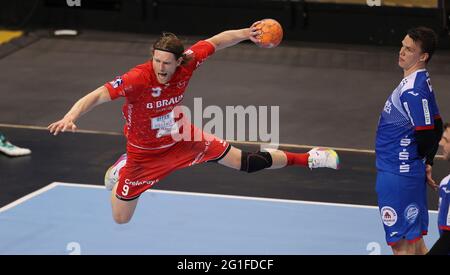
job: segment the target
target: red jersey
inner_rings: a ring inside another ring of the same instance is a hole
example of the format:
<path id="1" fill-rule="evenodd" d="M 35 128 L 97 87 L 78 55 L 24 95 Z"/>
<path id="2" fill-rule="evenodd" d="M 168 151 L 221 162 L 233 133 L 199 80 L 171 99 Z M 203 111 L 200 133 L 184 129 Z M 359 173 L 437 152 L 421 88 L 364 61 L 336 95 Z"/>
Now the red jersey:
<path id="1" fill-rule="evenodd" d="M 123 107 L 123 115 L 126 121 L 124 129 L 124 133 L 128 140 L 128 144 L 140 149 L 158 149 L 168 147 L 176 143 L 173 139 L 171 134 L 174 129 L 177 130 L 174 124 L 176 123 L 173 110 L 183 99 L 183 95 L 191 77 L 195 69 L 199 67 L 204 60 L 214 53 L 215 49 L 213 45 L 206 41 L 199 41 L 190 48 L 185 51 L 186 55 L 191 56 L 192 60 L 188 64 L 179 66 L 168 83 L 164 84 L 159 83 L 153 69 L 151 61 L 137 66 L 128 72 L 112 81 L 104 85 L 108 90 L 112 100 L 121 97 L 126 97 L 126 101 Z"/>

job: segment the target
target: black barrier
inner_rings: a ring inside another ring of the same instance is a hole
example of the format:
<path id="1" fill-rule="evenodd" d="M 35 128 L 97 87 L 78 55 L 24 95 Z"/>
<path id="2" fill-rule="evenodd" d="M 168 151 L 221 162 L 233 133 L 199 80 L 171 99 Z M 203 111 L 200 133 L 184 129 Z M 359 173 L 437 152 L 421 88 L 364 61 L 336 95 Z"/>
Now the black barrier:
<path id="1" fill-rule="evenodd" d="M 439 3 L 439 7 L 441 18 L 440 16 L 442 27 L 443 31 L 449 33 L 450 25 L 450 0 L 440 0 Z"/>
<path id="2" fill-rule="evenodd" d="M 97 0 L 93 1 L 71 0 L 66 1 L 56 0 L 44 0 L 44 7 L 53 7 L 66 8 L 66 7 L 82 9 L 107 10 L 114 11 L 120 11 L 122 8 L 123 0 Z"/>
<path id="3" fill-rule="evenodd" d="M 439 0 L 439 8 L 410 8 L 390 6 L 375 6 L 373 0 L 366 5 L 326 3 L 309 0 L 192 0 L 37 0 L 21 0 L 19 1 L 6 1 L 0 10 L 0 27 L 23 29 L 58 29 L 65 28 L 81 30 L 87 29 L 156 34 L 162 31 L 169 31 L 183 35 L 209 36 L 228 29 L 240 28 L 262 18 L 274 18 L 283 25 L 285 33 L 284 40 L 383 45 L 397 45 L 411 26 L 424 25 L 434 29 L 441 35 L 441 48 L 450 45 L 448 32 L 449 0 Z"/>

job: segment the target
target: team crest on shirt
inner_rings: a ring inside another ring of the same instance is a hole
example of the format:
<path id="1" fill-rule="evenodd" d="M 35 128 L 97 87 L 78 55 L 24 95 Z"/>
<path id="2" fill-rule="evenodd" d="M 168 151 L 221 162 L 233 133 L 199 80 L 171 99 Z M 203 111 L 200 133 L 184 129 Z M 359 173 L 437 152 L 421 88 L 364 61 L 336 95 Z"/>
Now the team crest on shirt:
<path id="1" fill-rule="evenodd" d="M 115 89 L 121 85 L 122 85 L 123 81 L 120 77 L 116 77 L 116 79 L 115 80 L 110 82 L 111 86 Z"/>
<path id="2" fill-rule="evenodd" d="M 404 214 L 405 216 L 406 221 L 410 224 L 414 223 L 415 222 L 417 218 L 419 213 L 419 209 L 417 205 L 415 204 L 410 204 L 405 210 Z"/>
<path id="3" fill-rule="evenodd" d="M 161 95 L 162 89 L 161 87 L 155 87 L 157 88 L 152 88 L 152 96 L 155 97 L 159 97 Z"/>
<path id="4" fill-rule="evenodd" d="M 392 208 L 388 206 L 386 206 L 382 208 L 381 211 L 382 220 L 385 225 L 389 227 L 394 225 L 397 221 L 397 215 L 396 211 Z"/>

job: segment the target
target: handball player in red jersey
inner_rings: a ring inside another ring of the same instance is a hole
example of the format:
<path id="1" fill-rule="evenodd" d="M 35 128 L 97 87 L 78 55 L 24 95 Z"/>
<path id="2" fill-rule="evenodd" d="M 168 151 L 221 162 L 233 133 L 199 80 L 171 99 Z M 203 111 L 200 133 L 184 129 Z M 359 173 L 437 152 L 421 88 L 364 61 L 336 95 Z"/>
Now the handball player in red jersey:
<path id="1" fill-rule="evenodd" d="M 205 40 L 199 41 L 186 50 L 178 37 L 171 33 L 165 33 L 153 44 L 152 57 L 148 62 L 137 66 L 121 76 L 102 86 L 80 99 L 62 119 L 49 125 L 48 129 L 55 135 L 61 132 L 76 130 L 75 120 L 98 105 L 124 96 L 126 100 L 122 110 L 126 123 L 123 131 L 127 139 L 126 153 L 121 156 L 115 164 L 108 169 L 105 176 L 106 188 L 112 190 L 112 212 L 114 220 L 120 224 L 129 222 L 134 212 L 140 195 L 175 170 L 206 162 L 215 162 L 228 167 L 250 173 L 265 169 L 274 169 L 292 165 L 314 168 L 324 167 L 338 169 L 339 159 L 335 151 L 325 148 L 314 148 L 307 153 L 293 153 L 277 150 L 250 152 L 242 151 L 232 146 L 228 142 L 203 131 L 188 123 L 180 123 L 183 116 L 175 113 L 174 108 L 182 101 L 185 90 L 194 71 L 210 56 L 216 52 L 249 39 L 257 45 L 261 32 L 257 21 L 249 28 L 225 31 Z M 185 135 L 190 134 L 192 138 L 178 140 L 174 139 L 174 133 Z"/>

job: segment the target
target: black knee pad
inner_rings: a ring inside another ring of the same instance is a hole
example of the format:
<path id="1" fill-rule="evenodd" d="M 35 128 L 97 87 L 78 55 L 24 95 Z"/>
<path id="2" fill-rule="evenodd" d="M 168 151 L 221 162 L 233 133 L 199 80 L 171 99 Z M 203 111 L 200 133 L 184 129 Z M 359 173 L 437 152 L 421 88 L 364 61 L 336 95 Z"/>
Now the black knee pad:
<path id="1" fill-rule="evenodd" d="M 269 167 L 272 166 L 272 158 L 269 152 L 261 152 L 259 151 L 255 153 L 242 151 L 241 160 L 241 171 L 245 171 L 249 173 L 255 172 Z"/>

